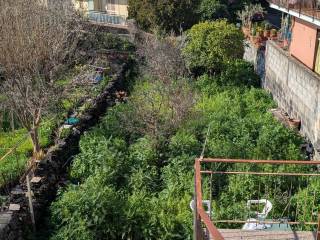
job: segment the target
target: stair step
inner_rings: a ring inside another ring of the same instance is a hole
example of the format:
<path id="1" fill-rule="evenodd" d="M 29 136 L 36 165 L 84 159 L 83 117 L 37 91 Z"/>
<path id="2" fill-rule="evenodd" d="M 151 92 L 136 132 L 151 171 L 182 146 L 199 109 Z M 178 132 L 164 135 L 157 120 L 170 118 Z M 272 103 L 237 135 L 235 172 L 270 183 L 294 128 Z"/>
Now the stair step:
<path id="1" fill-rule="evenodd" d="M 40 181 L 44 178 L 40 177 L 34 177 L 31 179 L 31 183 L 37 183 L 42 182 Z"/>
<path id="2" fill-rule="evenodd" d="M 19 211 L 20 209 L 20 205 L 18 204 L 10 204 L 9 207 L 9 211 Z"/>

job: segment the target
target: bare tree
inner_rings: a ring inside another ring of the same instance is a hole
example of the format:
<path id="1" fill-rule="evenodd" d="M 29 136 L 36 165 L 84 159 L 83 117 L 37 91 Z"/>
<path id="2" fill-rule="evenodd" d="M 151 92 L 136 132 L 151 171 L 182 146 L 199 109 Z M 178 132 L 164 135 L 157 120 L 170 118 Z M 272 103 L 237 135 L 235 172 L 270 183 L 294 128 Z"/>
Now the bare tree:
<path id="1" fill-rule="evenodd" d="M 177 37 L 173 35 L 161 37 L 154 34 L 147 33 L 137 28 L 135 22 L 129 22 L 129 30 L 137 48 L 137 52 L 141 60 L 145 77 L 138 89 L 129 98 L 130 107 L 128 109 L 129 113 L 124 113 L 122 117 L 124 126 L 130 131 L 144 135 L 148 135 L 156 139 L 165 138 L 174 132 L 187 117 L 190 117 L 195 100 L 194 93 L 188 83 L 188 73 L 181 52 L 184 43 L 183 36 Z"/>
<path id="2" fill-rule="evenodd" d="M 30 134 L 33 144 L 35 157 L 41 149 L 40 145 L 38 131 L 42 118 L 59 99 L 58 92 L 54 82 L 61 66 L 67 62 L 70 58 L 77 45 L 77 41 L 79 34 L 80 23 L 73 9 L 72 2 L 59 0 L 52 1 L 42 0 L 0 0 L 0 65 L 4 70 L 4 79 L 0 84 L 0 91 L 3 96 L 1 105 L 13 111 L 19 120 L 22 126 L 26 128 Z"/>
<path id="3" fill-rule="evenodd" d="M 135 41 L 137 48 L 137 53 L 143 58 L 147 68 L 146 69 L 149 74 L 164 82 L 168 82 L 180 78 L 186 77 L 188 74 L 187 70 L 185 66 L 185 62 L 181 54 L 181 50 L 184 44 L 184 35 L 177 37 L 172 34 L 164 37 L 160 37 L 154 34 L 147 33 L 140 30 L 131 26 L 131 34 L 135 34 Z"/>
<path id="4" fill-rule="evenodd" d="M 125 112 L 122 116 L 123 125 L 131 132 L 150 136 L 157 140 L 168 137 L 190 116 L 195 100 L 194 94 L 192 90 L 185 80 L 173 81 L 169 83 L 165 83 L 161 81 L 154 81 L 151 79 L 138 85 L 138 91 L 135 91 L 129 98 L 129 103 L 128 112 Z"/>

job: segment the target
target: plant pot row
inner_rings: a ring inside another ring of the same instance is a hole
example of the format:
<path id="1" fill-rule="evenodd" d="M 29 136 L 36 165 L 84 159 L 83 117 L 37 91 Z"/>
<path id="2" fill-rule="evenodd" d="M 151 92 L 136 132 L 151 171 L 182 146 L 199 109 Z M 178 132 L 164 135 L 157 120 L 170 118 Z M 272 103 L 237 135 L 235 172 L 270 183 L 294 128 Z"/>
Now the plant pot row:
<path id="1" fill-rule="evenodd" d="M 259 36 L 261 37 L 268 38 L 272 37 L 270 38 L 276 38 L 277 36 L 277 32 L 269 30 L 263 30 L 265 31 L 256 34 L 257 38 Z M 246 38 L 250 38 L 251 35 L 252 37 L 251 30 L 251 29 L 246 27 L 242 27 L 242 32 L 243 30 L 244 35 Z"/>
<path id="2" fill-rule="evenodd" d="M 276 40 L 277 38 L 277 32 L 272 32 L 269 30 L 265 30 L 264 32 L 260 32 L 255 35 L 252 35 L 250 29 L 251 28 L 242 27 L 242 30 L 246 39 L 249 39 L 256 47 L 260 47 L 264 41 L 269 40 L 267 39 Z"/>

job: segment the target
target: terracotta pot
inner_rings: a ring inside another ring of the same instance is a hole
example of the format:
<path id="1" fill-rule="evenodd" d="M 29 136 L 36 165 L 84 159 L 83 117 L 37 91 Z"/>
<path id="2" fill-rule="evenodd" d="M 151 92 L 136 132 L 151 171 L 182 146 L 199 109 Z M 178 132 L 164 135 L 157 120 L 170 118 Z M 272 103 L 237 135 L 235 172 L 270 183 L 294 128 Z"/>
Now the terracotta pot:
<path id="1" fill-rule="evenodd" d="M 298 120 L 294 119 L 295 120 L 289 120 L 289 126 L 292 128 L 299 129 L 301 122 L 302 121 Z"/>
<path id="2" fill-rule="evenodd" d="M 259 38 L 263 37 L 263 32 L 257 32 L 256 35 L 256 37 L 261 37 Z"/>
<path id="3" fill-rule="evenodd" d="M 262 46 L 263 38 L 264 37 L 256 37 L 254 44 L 256 48 L 260 48 Z"/>
<path id="4" fill-rule="evenodd" d="M 246 38 L 250 36 L 250 29 L 247 27 L 242 27 L 242 31 L 244 35 Z"/>
<path id="5" fill-rule="evenodd" d="M 257 42 L 253 45 L 255 45 L 255 47 L 259 49 L 262 45 L 262 43 L 261 42 Z"/>
<path id="6" fill-rule="evenodd" d="M 259 44 L 257 43 L 261 44 L 262 40 L 262 38 L 258 36 L 257 35 L 254 39 L 253 43 L 255 44 Z"/>
<path id="7" fill-rule="evenodd" d="M 250 35 L 250 40 L 253 44 L 256 40 L 256 36 Z"/>

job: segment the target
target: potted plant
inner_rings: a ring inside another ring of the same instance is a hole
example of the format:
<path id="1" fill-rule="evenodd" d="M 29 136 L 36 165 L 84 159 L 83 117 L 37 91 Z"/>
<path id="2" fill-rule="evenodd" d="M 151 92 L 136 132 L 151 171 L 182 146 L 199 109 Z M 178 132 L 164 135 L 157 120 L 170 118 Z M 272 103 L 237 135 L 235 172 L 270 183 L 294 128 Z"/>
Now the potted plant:
<path id="1" fill-rule="evenodd" d="M 251 30 L 250 41 L 254 43 L 256 38 L 256 28 L 254 25 Z"/>
<path id="2" fill-rule="evenodd" d="M 244 9 L 243 11 L 239 11 L 237 14 L 239 19 L 240 19 L 242 27 L 242 33 L 243 31 L 245 38 L 250 37 L 250 31 L 251 23 L 252 22 L 248 21 L 248 18 L 249 14 L 248 9 Z"/>
<path id="3" fill-rule="evenodd" d="M 258 48 L 261 46 L 263 38 L 263 31 L 260 29 L 259 28 L 256 32 L 256 37 L 254 43 L 254 45 Z"/>
<path id="4" fill-rule="evenodd" d="M 271 29 L 270 34 L 270 36 L 274 41 L 277 37 L 277 30 L 275 29 Z"/>
<path id="5" fill-rule="evenodd" d="M 291 128 L 299 130 L 301 125 L 301 121 L 297 119 L 289 119 L 288 124 L 289 122 L 289 125 Z"/>
<path id="6" fill-rule="evenodd" d="M 269 38 L 270 36 L 270 26 L 267 22 L 265 25 L 263 36 L 266 38 Z"/>
<path id="7" fill-rule="evenodd" d="M 247 38 L 250 36 L 250 28 L 248 27 L 242 26 L 242 31 L 246 39 Z"/>
<path id="8" fill-rule="evenodd" d="M 256 36 L 259 37 L 263 37 L 263 29 L 261 27 L 257 27 L 256 30 Z"/>
<path id="9" fill-rule="evenodd" d="M 254 17 L 257 13 L 262 14 L 266 13 L 265 12 L 263 8 L 260 4 L 247 4 L 242 11 L 238 11 L 237 14 L 239 20 L 241 21 L 242 25 L 242 30 L 245 36 L 248 37 L 250 36 L 250 31 L 252 27 L 252 21 Z"/>

